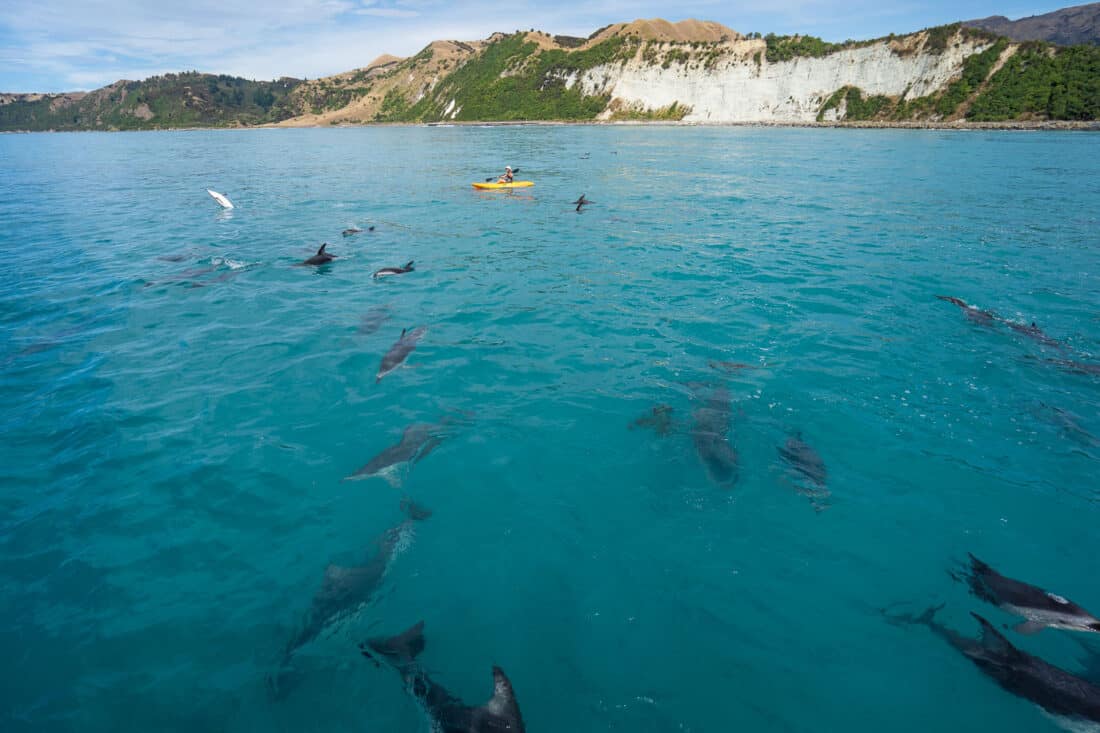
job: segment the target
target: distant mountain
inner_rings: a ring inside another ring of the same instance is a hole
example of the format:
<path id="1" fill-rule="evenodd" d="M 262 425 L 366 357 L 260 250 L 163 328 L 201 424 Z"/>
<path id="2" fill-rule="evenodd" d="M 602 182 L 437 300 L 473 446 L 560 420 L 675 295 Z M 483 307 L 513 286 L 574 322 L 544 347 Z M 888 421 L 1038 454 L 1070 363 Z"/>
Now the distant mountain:
<path id="1" fill-rule="evenodd" d="M 120 81 L 95 91 L 59 94 L 0 94 L 0 130 L 112 130 L 220 126 L 245 126 L 279 121 L 295 114 L 286 105 L 287 95 L 300 84 L 300 80 L 287 78 L 271 82 L 257 82 L 237 77 L 187 72 L 154 77 L 141 81 Z"/>
<path id="2" fill-rule="evenodd" d="M 1013 21 L 1003 16 L 994 16 L 982 19 L 966 21 L 962 24 L 969 27 L 982 29 L 1018 41 L 1029 41 L 1038 40 L 1066 46 L 1084 44 L 1100 45 L 1100 3 L 1090 4 L 1066 8 L 1046 14 L 1024 18 Z"/>

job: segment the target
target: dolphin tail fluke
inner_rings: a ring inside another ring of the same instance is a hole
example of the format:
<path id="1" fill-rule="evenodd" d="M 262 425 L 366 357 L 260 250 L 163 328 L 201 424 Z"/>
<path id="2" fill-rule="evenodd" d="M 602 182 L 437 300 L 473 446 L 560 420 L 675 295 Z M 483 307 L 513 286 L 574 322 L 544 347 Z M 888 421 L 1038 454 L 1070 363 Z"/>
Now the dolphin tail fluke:
<path id="1" fill-rule="evenodd" d="M 494 666 L 492 670 L 494 681 L 494 694 L 484 706 L 492 715 L 505 719 L 509 730 L 523 730 L 522 717 L 509 679 L 500 667 Z"/>
<path id="2" fill-rule="evenodd" d="M 407 630 L 397 635 L 386 638 L 371 639 L 360 645 L 360 649 L 365 657 L 373 659 L 372 652 L 400 666 L 413 662 L 424 649 L 425 643 L 423 634 L 424 622 L 420 621 Z"/>
<path id="3" fill-rule="evenodd" d="M 414 270 L 414 261 L 410 261 L 405 265 L 404 269 L 411 271 Z"/>
<path id="4" fill-rule="evenodd" d="M 888 613 L 889 607 L 882 609 L 882 614 L 888 622 L 894 625 L 925 625 L 935 629 L 936 625 L 935 620 L 935 615 L 946 606 L 942 603 L 936 606 L 930 607 L 919 615 L 905 614 L 894 614 Z"/>
<path id="5" fill-rule="evenodd" d="M 936 614 L 945 607 L 946 603 L 942 603 L 937 606 L 930 607 L 914 619 L 914 622 L 924 625 L 931 626 L 934 624 Z"/>

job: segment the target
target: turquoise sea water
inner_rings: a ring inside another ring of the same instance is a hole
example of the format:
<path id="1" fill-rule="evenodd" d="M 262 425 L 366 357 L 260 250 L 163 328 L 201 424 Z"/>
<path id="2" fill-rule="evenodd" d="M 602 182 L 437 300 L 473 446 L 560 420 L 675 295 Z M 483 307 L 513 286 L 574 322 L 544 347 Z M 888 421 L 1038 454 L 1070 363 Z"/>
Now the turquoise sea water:
<path id="1" fill-rule="evenodd" d="M 434 679 L 472 704 L 489 698 L 493 663 L 509 672 L 529 731 L 1056 731 L 1037 707 L 1002 690 L 928 629 L 886 624 L 879 610 L 897 603 L 910 612 L 944 601 L 943 622 L 974 636 L 973 609 L 1000 624 L 1017 621 L 972 597 L 946 573 L 971 551 L 1006 574 L 1050 588 L 1100 613 L 1100 377 L 1070 372 L 1056 362 L 1100 363 L 1100 144 L 1088 134 L 813 130 L 542 127 L 218 131 L 0 136 L 0 670 L 0 728 L 6 731 L 427 731 L 430 725 L 393 671 L 366 663 L 356 644 L 426 620 L 424 662 Z M 402 545 L 370 601 L 293 656 L 293 682 L 274 695 L 269 686 L 331 563 L 360 564 L 402 517 L 403 495 L 434 511 Z M 692 414 L 722 385 L 733 399 L 729 438 L 740 462 L 732 490 L 714 484 L 695 449 Z M 446 424 L 440 445 L 389 480 L 341 481 L 417 423 Z M 777 448 L 797 430 L 827 464 L 829 497 L 818 509 L 801 493 Z M 1013 642 L 1072 671 L 1098 667 L 1099 643 L 1051 630 Z M 1000 323 L 978 324 L 939 295 L 956 296 L 1018 323 L 1035 322 L 1063 347 L 1044 345 Z M 375 382 L 381 358 L 403 329 L 428 328 L 405 367 Z M 478 194 L 469 186 L 508 164 L 537 186 L 511 194 Z M 673 408 L 669 434 L 630 425 L 659 404 Z M 324 269 L 293 266 L 326 241 L 338 259 Z M 416 272 L 374 282 L 372 271 L 411 260 Z M 225 191 L 238 207 L 223 213 L 203 189 Z M 712 359 L 757 366 L 725 373 L 707 366 Z M 583 192 L 596 203 L 578 215 L 569 203 Z M 376 231 L 342 239 L 341 229 L 371 225 Z"/>

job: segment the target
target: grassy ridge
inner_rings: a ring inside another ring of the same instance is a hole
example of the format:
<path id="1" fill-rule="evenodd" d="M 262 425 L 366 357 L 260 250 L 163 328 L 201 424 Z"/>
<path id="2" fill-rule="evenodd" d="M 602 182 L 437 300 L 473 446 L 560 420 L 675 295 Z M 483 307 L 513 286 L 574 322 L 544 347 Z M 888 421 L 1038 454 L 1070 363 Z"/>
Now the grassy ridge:
<path id="1" fill-rule="evenodd" d="M 576 84 L 567 89 L 565 77 L 600 65 L 632 58 L 637 48 L 638 40 L 625 37 L 614 37 L 585 50 L 569 51 L 555 49 L 538 52 L 536 44 L 526 40 L 524 33 L 516 33 L 489 44 L 482 53 L 450 74 L 433 92 L 405 111 L 401 117 L 408 121 L 436 121 L 444 118 L 450 102 L 454 99 L 457 120 L 582 120 L 593 118 L 605 109 L 610 100 L 605 96 L 585 95 Z"/>
<path id="2" fill-rule="evenodd" d="M 63 95 L 48 95 L 36 101 L 18 101 L 0 105 L 0 130 L 121 130 L 252 125 L 285 119 L 293 113 L 283 105 L 288 93 L 301 82 L 292 78 L 271 82 L 258 82 L 231 76 L 186 72 L 155 77 L 142 81 L 119 82 L 72 101 Z"/>

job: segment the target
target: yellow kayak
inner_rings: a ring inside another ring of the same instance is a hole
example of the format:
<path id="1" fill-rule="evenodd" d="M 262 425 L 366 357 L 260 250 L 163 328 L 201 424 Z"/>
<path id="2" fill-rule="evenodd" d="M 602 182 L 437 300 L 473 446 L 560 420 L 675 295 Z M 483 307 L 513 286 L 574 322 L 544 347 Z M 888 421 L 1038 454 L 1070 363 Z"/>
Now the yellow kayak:
<path id="1" fill-rule="evenodd" d="M 535 184 L 531 181 L 514 181 L 510 183 L 473 183 L 472 185 L 475 189 L 482 190 L 493 190 L 532 187 Z"/>

